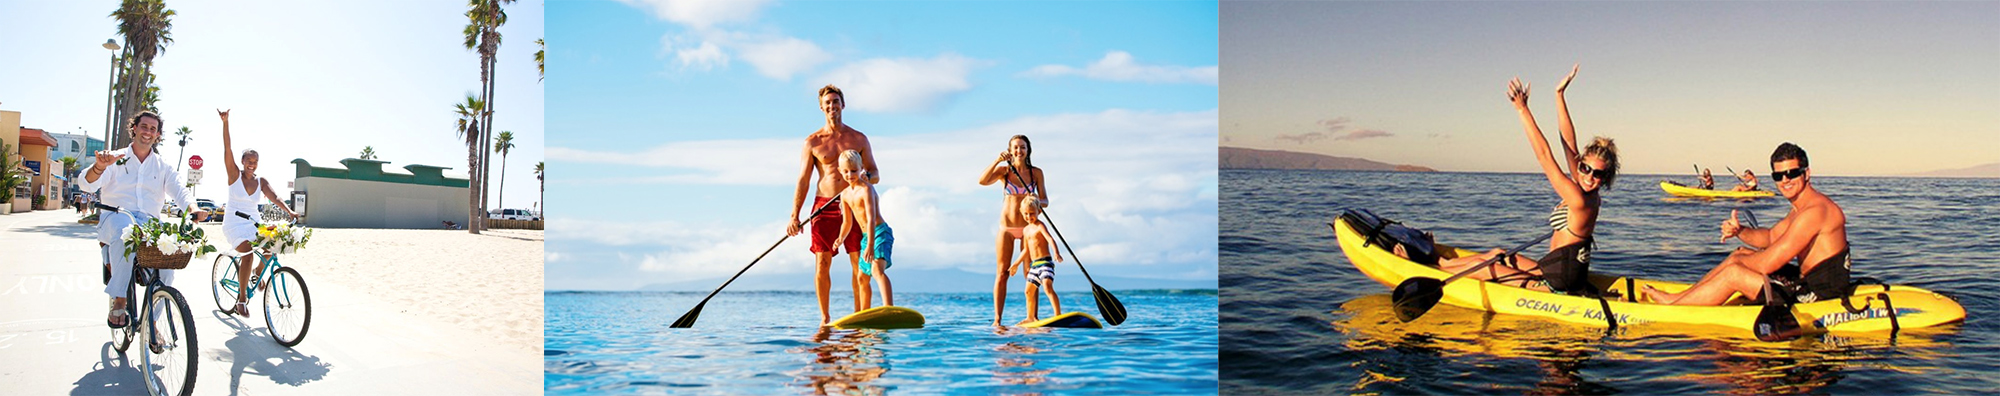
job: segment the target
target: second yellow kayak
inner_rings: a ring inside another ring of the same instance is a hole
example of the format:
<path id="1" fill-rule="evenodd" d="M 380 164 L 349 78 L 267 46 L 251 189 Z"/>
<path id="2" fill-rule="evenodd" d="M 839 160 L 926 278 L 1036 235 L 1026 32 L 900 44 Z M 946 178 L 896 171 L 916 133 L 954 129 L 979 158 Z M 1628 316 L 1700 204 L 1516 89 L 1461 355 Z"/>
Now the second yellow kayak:
<path id="1" fill-rule="evenodd" d="M 1660 188 L 1671 196 L 1686 197 L 1717 198 L 1758 198 L 1776 196 L 1774 192 L 1763 190 L 1741 191 L 1715 190 L 1695 188 L 1668 181 L 1660 181 Z"/>

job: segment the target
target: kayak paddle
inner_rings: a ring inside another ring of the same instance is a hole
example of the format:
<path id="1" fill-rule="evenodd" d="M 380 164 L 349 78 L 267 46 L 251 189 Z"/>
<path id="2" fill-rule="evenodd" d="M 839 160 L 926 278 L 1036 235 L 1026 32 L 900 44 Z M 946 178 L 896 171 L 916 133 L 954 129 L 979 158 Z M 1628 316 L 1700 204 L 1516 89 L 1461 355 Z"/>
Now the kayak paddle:
<path id="1" fill-rule="evenodd" d="M 788 234 L 757 257 L 731 278 L 712 292 L 689 311 L 671 324 L 669 328 L 689 328 L 693 325 L 702 309 L 709 300 L 753 266 L 791 236 Z M 810 222 L 821 213 L 839 202 L 837 195 L 796 224 L 801 227 Z M 809 232 L 809 230 L 802 230 L 802 232 Z"/>
<path id="2" fill-rule="evenodd" d="M 1797 319 L 1792 313 L 1792 305 L 1788 298 L 1783 301 L 1771 301 L 1786 298 L 1776 295 L 1776 291 L 1769 282 L 1765 282 L 1763 294 L 1766 298 L 1767 302 L 1760 310 L 1753 323 L 1753 332 L 1758 339 L 1768 342 L 1784 341 L 1792 339 L 1802 335 L 1804 331 Z M 1759 228 L 1759 224 L 1753 212 L 1741 209 L 1740 213 L 1747 215 L 1749 228 Z"/>
<path id="3" fill-rule="evenodd" d="M 1553 233 L 1544 233 L 1532 241 L 1520 245 L 1508 250 L 1503 253 L 1441 281 L 1433 278 L 1423 277 L 1413 277 L 1402 282 L 1394 290 L 1392 294 L 1393 307 L 1398 318 L 1405 322 L 1411 321 L 1421 316 L 1437 304 L 1442 296 L 1444 286 L 1450 282 L 1485 268 L 1503 259 L 1508 258 L 1529 247 L 1540 243 L 1552 237 Z"/>
<path id="4" fill-rule="evenodd" d="M 1064 249 L 1071 254 L 1070 260 L 1075 263 L 1091 285 L 1094 301 L 1105 321 L 1114 326 L 1119 326 L 1126 319 L 1127 311 L 1124 305 L 1119 301 L 1107 290 L 1095 283 L 1059 230 L 1053 223 L 1051 216 L 1043 210 L 1041 216 L 1044 222 L 1048 223 L 1048 227 L 1058 238 Z M 1025 183 L 1029 181 L 1015 168 L 1009 158 L 1009 170 L 1018 179 Z"/>

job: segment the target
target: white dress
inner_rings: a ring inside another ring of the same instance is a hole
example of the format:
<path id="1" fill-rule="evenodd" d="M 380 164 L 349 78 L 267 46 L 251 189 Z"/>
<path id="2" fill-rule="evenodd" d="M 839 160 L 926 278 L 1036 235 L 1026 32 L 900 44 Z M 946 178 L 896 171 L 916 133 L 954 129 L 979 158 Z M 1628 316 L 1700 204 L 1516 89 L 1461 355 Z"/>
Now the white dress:
<path id="1" fill-rule="evenodd" d="M 244 242 L 257 239 L 257 226 L 261 213 L 257 208 L 262 196 L 260 177 L 254 181 L 247 177 L 239 177 L 238 181 L 229 185 L 228 201 L 225 210 L 222 230 L 228 245 L 223 249 L 235 249 Z M 237 214 L 248 215 L 247 219 Z M 246 188 L 255 188 L 255 190 L 246 190 Z"/>

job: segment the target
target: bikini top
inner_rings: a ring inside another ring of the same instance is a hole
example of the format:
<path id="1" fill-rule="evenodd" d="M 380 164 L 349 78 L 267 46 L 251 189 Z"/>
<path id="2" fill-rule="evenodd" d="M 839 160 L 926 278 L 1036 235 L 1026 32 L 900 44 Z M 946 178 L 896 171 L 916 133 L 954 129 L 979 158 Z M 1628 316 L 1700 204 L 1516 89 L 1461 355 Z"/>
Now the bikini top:
<path id="1" fill-rule="evenodd" d="M 1032 194 L 1036 192 L 1035 186 L 1020 186 L 1003 179 L 1003 191 L 1009 195 L 1015 195 Z"/>
<path id="2" fill-rule="evenodd" d="M 1577 234 L 1569 228 L 1569 212 L 1565 206 L 1558 204 L 1554 208 L 1549 216 L 1548 221 L 1551 231 L 1562 231 L 1567 232 L 1576 237 L 1588 239 L 1586 236 Z"/>

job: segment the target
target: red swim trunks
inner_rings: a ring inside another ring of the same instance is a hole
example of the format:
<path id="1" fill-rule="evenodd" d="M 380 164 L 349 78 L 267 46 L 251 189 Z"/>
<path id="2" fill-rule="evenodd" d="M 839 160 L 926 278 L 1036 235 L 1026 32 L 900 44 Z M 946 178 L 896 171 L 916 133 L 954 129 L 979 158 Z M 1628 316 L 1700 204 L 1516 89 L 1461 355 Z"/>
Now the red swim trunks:
<path id="1" fill-rule="evenodd" d="M 811 221 L 810 228 L 812 242 L 809 250 L 814 253 L 835 251 L 833 244 L 840 236 L 840 226 L 842 214 L 840 206 L 836 205 L 822 212 Z M 848 253 L 852 254 L 860 252 L 864 236 L 857 223 L 850 228 L 848 238 L 843 245 Z M 828 202 L 832 197 L 816 197 L 812 207 L 816 209 Z"/>

